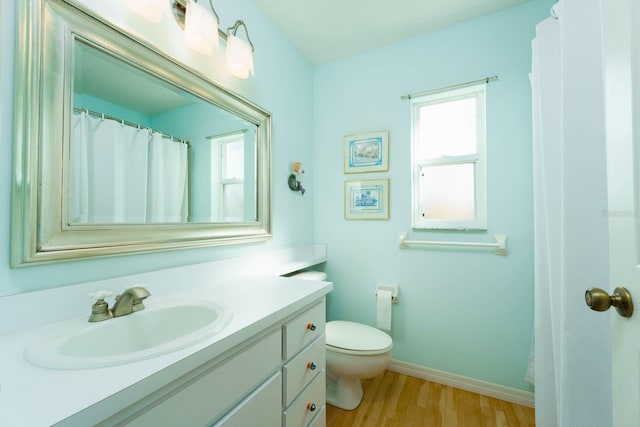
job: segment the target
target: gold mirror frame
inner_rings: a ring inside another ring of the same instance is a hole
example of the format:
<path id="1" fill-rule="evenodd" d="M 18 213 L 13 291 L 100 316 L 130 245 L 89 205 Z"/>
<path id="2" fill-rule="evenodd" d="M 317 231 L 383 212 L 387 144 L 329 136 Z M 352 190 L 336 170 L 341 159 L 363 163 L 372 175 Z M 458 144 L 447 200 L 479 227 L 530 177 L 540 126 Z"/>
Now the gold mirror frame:
<path id="1" fill-rule="evenodd" d="M 89 11 L 61 0 L 25 0 L 17 3 L 19 28 L 17 32 L 14 119 L 14 146 L 12 184 L 11 266 L 16 267 L 35 264 L 150 251 L 261 241 L 271 238 L 270 205 L 271 193 L 271 115 L 260 107 L 225 89 L 187 67 L 138 41 Z M 256 222 L 218 223 L 71 225 L 65 215 L 69 173 L 63 166 L 68 164 L 72 105 L 71 81 L 72 45 L 75 38 L 81 38 L 156 76 L 257 126 Z"/>

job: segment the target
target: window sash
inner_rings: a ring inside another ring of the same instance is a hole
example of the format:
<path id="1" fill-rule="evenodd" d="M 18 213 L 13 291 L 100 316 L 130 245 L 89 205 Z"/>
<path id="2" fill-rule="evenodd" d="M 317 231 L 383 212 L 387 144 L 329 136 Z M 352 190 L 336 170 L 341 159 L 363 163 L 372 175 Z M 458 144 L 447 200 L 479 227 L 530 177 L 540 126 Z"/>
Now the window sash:
<path id="1" fill-rule="evenodd" d="M 228 144 L 239 143 L 244 143 L 244 132 L 236 132 L 217 137 L 210 137 L 211 149 L 211 164 L 213 168 L 219 172 L 215 175 L 212 175 L 211 190 L 211 214 L 214 222 L 229 220 L 241 220 L 241 217 L 235 218 L 239 215 L 230 215 L 226 199 L 227 193 L 226 189 L 231 186 L 238 185 L 244 185 L 244 176 L 238 177 L 227 177 L 227 156 L 226 149 Z"/>
<path id="2" fill-rule="evenodd" d="M 485 99 L 486 83 L 427 95 L 412 99 L 412 179 L 412 227 L 419 229 L 431 229 L 486 230 L 487 226 L 486 203 L 486 113 Z M 420 110 L 422 106 L 471 98 L 477 98 L 476 107 L 476 152 L 463 155 L 448 156 L 444 155 L 437 158 L 425 158 L 417 159 L 417 153 L 423 152 L 420 148 L 421 141 L 420 134 Z M 424 167 L 453 165 L 471 163 L 474 167 L 474 205 L 475 217 L 471 219 L 427 219 L 423 218 L 421 194 L 421 172 Z"/>

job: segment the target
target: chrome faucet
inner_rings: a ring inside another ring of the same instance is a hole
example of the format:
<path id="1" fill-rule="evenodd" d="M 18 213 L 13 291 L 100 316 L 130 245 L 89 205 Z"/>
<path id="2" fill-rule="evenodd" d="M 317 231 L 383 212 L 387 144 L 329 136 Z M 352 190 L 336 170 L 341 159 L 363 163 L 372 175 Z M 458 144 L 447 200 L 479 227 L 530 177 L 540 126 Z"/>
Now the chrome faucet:
<path id="1" fill-rule="evenodd" d="M 129 314 L 133 312 L 142 310 L 145 308 L 142 301 L 151 294 L 143 287 L 137 286 L 128 289 L 120 295 L 116 295 L 116 301 L 111 311 L 112 311 L 113 317 L 117 317 Z"/>

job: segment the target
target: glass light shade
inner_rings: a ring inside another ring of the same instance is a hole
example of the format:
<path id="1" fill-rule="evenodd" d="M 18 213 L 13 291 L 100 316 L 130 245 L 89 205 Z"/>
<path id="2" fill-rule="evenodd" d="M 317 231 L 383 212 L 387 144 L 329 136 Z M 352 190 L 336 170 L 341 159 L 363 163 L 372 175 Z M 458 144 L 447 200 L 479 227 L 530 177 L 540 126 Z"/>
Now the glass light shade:
<path id="1" fill-rule="evenodd" d="M 185 29 L 185 37 L 187 45 L 192 49 L 200 53 L 207 55 L 212 55 L 214 49 L 217 50 L 219 42 L 218 31 L 218 19 L 206 8 L 193 1 L 188 0 L 186 4 Z"/>
<path id="2" fill-rule="evenodd" d="M 240 78 L 245 79 L 254 74 L 253 52 L 250 45 L 246 41 L 231 34 L 228 34 L 226 55 L 229 72 L 233 75 Z"/>
<path id="3" fill-rule="evenodd" d="M 158 23 L 162 21 L 164 13 L 168 8 L 168 2 L 165 0 L 127 0 L 126 3 L 128 9 L 137 15 L 146 20 L 154 23 Z"/>

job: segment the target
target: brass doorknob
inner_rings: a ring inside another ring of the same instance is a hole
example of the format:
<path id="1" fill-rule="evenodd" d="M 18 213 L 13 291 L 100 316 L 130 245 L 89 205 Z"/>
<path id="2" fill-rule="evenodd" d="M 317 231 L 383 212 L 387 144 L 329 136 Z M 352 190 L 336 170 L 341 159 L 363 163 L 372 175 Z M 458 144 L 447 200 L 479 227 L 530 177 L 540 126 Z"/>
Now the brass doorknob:
<path id="1" fill-rule="evenodd" d="M 633 304 L 631 295 L 627 289 L 623 287 L 617 287 L 611 296 L 605 291 L 599 288 L 589 288 L 585 293 L 585 302 L 594 311 L 607 311 L 611 306 L 616 307 L 617 313 L 624 317 L 630 317 L 633 313 Z"/>

